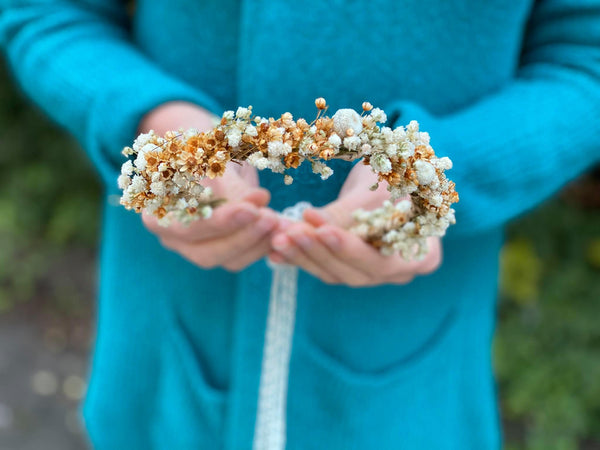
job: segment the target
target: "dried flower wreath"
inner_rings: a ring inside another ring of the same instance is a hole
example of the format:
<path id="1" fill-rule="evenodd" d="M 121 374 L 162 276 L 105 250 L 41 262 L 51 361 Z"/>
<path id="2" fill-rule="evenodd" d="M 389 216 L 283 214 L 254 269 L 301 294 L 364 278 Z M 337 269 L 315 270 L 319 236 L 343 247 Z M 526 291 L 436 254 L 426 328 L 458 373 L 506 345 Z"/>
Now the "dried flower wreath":
<path id="1" fill-rule="evenodd" d="M 122 150 L 125 156 L 135 156 L 123 164 L 118 183 L 123 192 L 121 204 L 138 212 L 146 211 L 158 217 L 161 224 L 167 226 L 173 219 L 186 224 L 195 219 L 210 217 L 213 209 L 226 200 L 214 198 L 210 188 L 201 185 L 206 176 L 211 179 L 224 174 L 228 162 L 246 162 L 260 170 L 268 169 L 284 175 L 284 184 L 292 184 L 293 178 L 284 171 L 308 161 L 312 164 L 312 171 L 326 180 L 334 171 L 323 162 L 333 159 L 355 160 L 360 158 L 377 174 L 379 182 L 386 182 L 391 198 L 375 211 L 356 210 L 352 215 L 357 224 L 350 229 L 385 254 L 399 253 L 406 259 L 419 258 L 427 252 L 426 237 L 443 236 L 449 225 L 455 223 L 454 211 L 450 206 L 459 200 L 454 183 L 446 178 L 444 171 L 453 167 L 448 157 L 437 158 L 430 144 L 429 134 L 420 130 L 416 120 L 394 129 L 377 126 L 387 121 L 385 112 L 365 101 L 362 115 L 351 109 L 340 109 L 331 117 L 324 116 L 328 108 L 325 99 L 319 98 L 314 102 L 319 112 L 312 124 L 301 118 L 295 121 L 288 111 L 277 120 L 253 116 L 251 107 L 225 112 L 220 121 L 211 131 L 201 133 L 194 129 L 167 132 L 162 138 L 152 131 L 138 136 L 133 145 Z"/>

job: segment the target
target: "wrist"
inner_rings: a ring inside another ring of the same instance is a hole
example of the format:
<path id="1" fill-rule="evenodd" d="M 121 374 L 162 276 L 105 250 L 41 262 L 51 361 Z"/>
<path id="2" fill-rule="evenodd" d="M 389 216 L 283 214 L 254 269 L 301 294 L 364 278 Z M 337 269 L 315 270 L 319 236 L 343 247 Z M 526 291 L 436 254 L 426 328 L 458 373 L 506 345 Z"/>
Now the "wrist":
<path id="1" fill-rule="evenodd" d="M 172 101 L 161 104 L 147 113 L 142 119 L 138 128 L 139 133 L 147 132 L 153 129 L 157 134 L 161 135 L 170 130 L 177 130 L 181 128 L 195 128 L 201 131 L 207 131 L 213 128 L 218 118 L 213 114 L 207 110 L 195 104 L 183 101 Z"/>

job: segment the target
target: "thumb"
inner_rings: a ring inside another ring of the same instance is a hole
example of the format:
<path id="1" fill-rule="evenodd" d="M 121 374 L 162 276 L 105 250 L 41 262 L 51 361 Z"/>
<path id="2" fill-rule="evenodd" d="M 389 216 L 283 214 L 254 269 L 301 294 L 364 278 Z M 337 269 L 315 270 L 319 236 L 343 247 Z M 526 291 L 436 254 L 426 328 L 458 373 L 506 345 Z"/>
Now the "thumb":
<path id="1" fill-rule="evenodd" d="M 212 188 L 213 192 L 214 198 L 218 199 L 222 199 L 229 202 L 244 201 L 251 203 L 259 207 L 264 207 L 270 202 L 270 195 L 269 191 L 258 186 L 258 184 L 241 176 L 234 165 L 229 164 L 226 171 L 222 176 L 212 179 L 205 179 L 203 184 Z"/>
<path id="2" fill-rule="evenodd" d="M 352 213 L 356 208 L 356 200 L 349 197 L 342 197 L 327 205 L 325 207 L 308 209 L 304 211 L 303 216 L 305 221 L 315 227 L 319 227 L 326 224 L 332 224 L 344 228 L 348 228 L 353 222 Z"/>
<path id="3" fill-rule="evenodd" d="M 358 177 L 348 178 L 347 182 L 342 189 L 339 198 L 323 207 L 309 209 L 305 211 L 303 217 L 306 222 L 316 227 L 319 227 L 327 223 L 335 225 L 344 228 L 348 228 L 355 223 L 352 215 L 355 210 L 360 209 L 372 210 L 381 206 L 385 200 L 389 198 L 389 194 L 386 183 L 380 183 L 378 187 L 375 191 L 371 191 L 370 189 L 372 179 L 365 177 L 358 179 Z"/>
<path id="4" fill-rule="evenodd" d="M 271 196 L 269 191 L 263 188 L 257 187 L 251 187 L 249 191 L 241 197 L 241 201 L 246 201 L 252 203 L 258 207 L 263 207 L 267 206 L 270 201 Z"/>

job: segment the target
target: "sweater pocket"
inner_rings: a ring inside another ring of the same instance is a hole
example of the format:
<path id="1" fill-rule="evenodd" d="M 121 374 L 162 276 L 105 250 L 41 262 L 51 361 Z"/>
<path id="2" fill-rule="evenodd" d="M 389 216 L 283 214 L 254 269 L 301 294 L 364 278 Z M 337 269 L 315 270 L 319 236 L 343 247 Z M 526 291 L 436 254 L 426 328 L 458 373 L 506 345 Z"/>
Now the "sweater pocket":
<path id="1" fill-rule="evenodd" d="M 156 419 L 154 430 L 154 440 L 156 448 L 204 448 L 217 449 L 222 448 L 227 392 L 209 385 L 193 346 L 174 313 L 170 311 L 165 318 L 167 322 L 164 339 L 160 350 L 162 362 L 161 371 L 158 375 L 158 387 Z"/>
<path id="2" fill-rule="evenodd" d="M 298 335 L 295 340 L 291 364 L 287 410 L 288 436 L 288 449 L 373 449 L 453 448 L 458 439 L 455 423 L 459 408 L 456 389 L 460 366 L 456 352 L 459 348 L 457 311 L 451 308 L 425 343 L 400 362 L 382 372 L 362 372 L 349 367 L 325 352 L 305 335 Z"/>

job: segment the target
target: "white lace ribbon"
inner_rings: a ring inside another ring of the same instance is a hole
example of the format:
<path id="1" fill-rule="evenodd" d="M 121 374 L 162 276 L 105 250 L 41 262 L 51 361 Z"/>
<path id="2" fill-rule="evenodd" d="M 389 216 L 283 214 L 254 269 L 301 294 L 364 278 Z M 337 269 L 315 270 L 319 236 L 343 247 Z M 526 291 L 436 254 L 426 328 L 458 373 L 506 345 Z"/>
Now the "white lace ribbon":
<path id="1" fill-rule="evenodd" d="M 253 445 L 253 450 L 284 450 L 286 443 L 286 405 L 290 356 L 296 309 L 297 281 L 298 271 L 297 267 L 285 264 L 278 264 L 267 261 L 272 271 L 272 279 L 261 371 L 257 413 Z M 304 210 L 312 206 L 309 202 L 300 202 L 293 206 L 285 209 L 280 215 L 292 220 L 300 220 Z"/>

